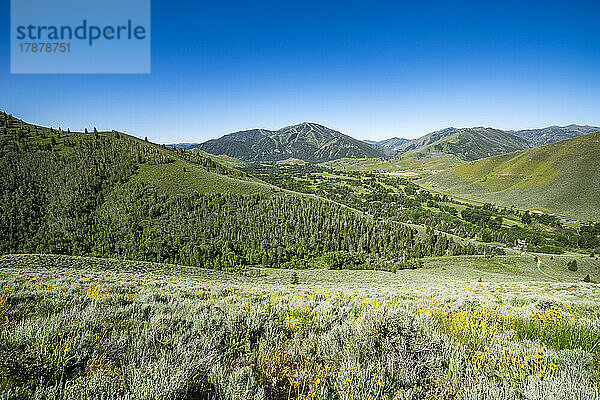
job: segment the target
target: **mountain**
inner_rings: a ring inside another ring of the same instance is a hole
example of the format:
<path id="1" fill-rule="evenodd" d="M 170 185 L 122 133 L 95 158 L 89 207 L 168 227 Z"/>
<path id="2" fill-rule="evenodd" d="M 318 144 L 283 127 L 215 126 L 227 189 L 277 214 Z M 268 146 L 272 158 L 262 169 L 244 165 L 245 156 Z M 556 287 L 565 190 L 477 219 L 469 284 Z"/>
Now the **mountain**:
<path id="1" fill-rule="evenodd" d="M 583 219 L 600 220 L 600 168 L 597 157 L 600 153 L 600 132 L 596 132 L 542 146 L 462 164 L 450 170 L 444 171 L 423 180 L 423 184 L 442 191 L 480 201 L 489 202 L 528 209 L 539 208 Z"/>
<path id="2" fill-rule="evenodd" d="M 400 147 L 412 141 L 411 139 L 395 137 L 379 141 L 365 140 L 363 141 L 369 144 L 382 148 L 385 152 L 390 154 L 388 155 L 395 155 L 398 151 Z"/>
<path id="3" fill-rule="evenodd" d="M 199 144 L 197 143 L 174 143 L 170 144 L 166 144 L 166 146 L 178 149 L 182 149 L 190 147 Z"/>
<path id="4" fill-rule="evenodd" d="M 529 143 L 524 139 L 497 129 L 480 127 L 462 129 L 450 128 L 430 134 L 406 145 L 410 150 L 405 151 L 403 155 L 426 156 L 442 156 L 449 155 L 457 157 L 459 159 L 469 161 L 497 155 L 511 152 L 531 147 Z M 426 145 L 415 147 L 415 144 L 428 143 Z M 437 141 L 434 140 L 439 137 Z"/>
<path id="5" fill-rule="evenodd" d="M 534 146 L 539 146 L 556 142 L 594 132 L 600 131 L 600 127 L 585 125 L 577 125 L 573 124 L 566 126 L 552 126 L 539 129 L 517 130 L 506 131 L 527 140 Z"/>
<path id="6" fill-rule="evenodd" d="M 435 131 L 427 134 L 417 139 L 410 141 L 398 146 L 397 150 L 398 154 L 404 153 L 413 150 L 432 144 L 438 141 L 459 131 L 460 130 L 456 128 L 450 127 Z"/>
<path id="7" fill-rule="evenodd" d="M 245 161 L 279 161 L 294 158 L 310 162 L 320 162 L 343 158 L 379 157 L 384 155 L 383 151 L 369 144 L 350 137 L 339 132 L 318 124 L 305 122 L 297 125 L 286 127 L 276 131 L 257 129 L 235 132 L 216 139 L 210 140 L 193 147 L 198 148 L 208 153 L 218 155 L 226 155 Z"/>

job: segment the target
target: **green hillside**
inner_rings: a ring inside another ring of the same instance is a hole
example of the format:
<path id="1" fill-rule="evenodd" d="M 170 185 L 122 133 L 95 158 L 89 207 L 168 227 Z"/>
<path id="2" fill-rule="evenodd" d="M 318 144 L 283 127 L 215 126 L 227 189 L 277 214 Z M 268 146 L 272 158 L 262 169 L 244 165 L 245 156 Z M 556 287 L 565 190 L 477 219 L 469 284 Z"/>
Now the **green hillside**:
<path id="1" fill-rule="evenodd" d="M 453 133 L 444 136 L 440 139 L 432 143 L 406 151 L 403 155 L 422 156 L 432 157 L 454 156 L 459 159 L 469 161 L 525 149 L 530 147 L 529 143 L 524 139 L 499 130 L 490 128 L 477 127 L 457 130 Z M 450 127 L 448 133 L 453 132 Z"/>
<path id="2" fill-rule="evenodd" d="M 468 197 L 482 201 L 486 201 L 529 209 L 540 208 L 576 217 L 600 221 L 600 169 L 598 165 L 598 156 L 600 152 L 600 133 L 597 132 L 531 149 L 466 163 L 423 180 L 423 183 L 449 193 Z"/>
<path id="3" fill-rule="evenodd" d="M 268 192 L 272 189 L 269 186 L 219 162 L 218 158 L 202 153 L 191 153 L 151 143 L 117 131 L 97 132 L 71 132 L 29 124 L 4 113 L 0 113 L 0 143 L 3 156 L 13 162 L 17 161 L 11 157 L 17 154 L 22 156 L 20 163 L 34 163 L 34 174 L 52 175 L 50 181 L 60 175 L 65 179 L 71 175 L 83 174 L 98 175 L 99 179 L 108 178 L 109 185 L 113 183 L 110 178 L 123 181 L 131 179 L 138 182 L 151 184 L 171 194 L 190 192 L 221 192 L 235 190 L 245 193 Z M 177 181 L 184 181 L 189 184 L 177 189 Z M 9 166 L 3 162 L 2 167 Z"/>
<path id="4" fill-rule="evenodd" d="M 190 148 L 186 148 L 189 152 L 194 153 L 198 153 L 203 156 L 212 159 L 216 162 L 225 166 L 232 168 L 238 168 L 243 167 L 247 164 L 245 162 L 237 158 L 225 155 L 216 155 L 208 153 L 197 148 L 192 147 Z"/>

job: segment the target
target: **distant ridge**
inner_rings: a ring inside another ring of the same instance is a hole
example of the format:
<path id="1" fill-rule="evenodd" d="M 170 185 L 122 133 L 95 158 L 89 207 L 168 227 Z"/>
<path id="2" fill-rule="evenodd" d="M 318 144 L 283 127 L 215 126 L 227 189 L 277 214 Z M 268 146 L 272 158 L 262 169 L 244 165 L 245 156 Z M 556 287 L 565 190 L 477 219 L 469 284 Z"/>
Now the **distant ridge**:
<path id="1" fill-rule="evenodd" d="M 407 143 L 412 142 L 412 139 L 401 138 L 397 137 L 391 138 L 379 141 L 365 140 L 363 141 L 369 144 L 382 148 L 384 152 L 388 153 L 390 155 L 395 155 L 401 147 Z"/>
<path id="2" fill-rule="evenodd" d="M 537 129 L 515 130 L 509 130 L 508 132 L 527 140 L 534 146 L 539 146 L 556 142 L 576 137 L 590 133 L 600 131 L 600 127 L 595 126 L 571 124 L 566 126 L 553 126 Z"/>
<path id="3" fill-rule="evenodd" d="M 380 157 L 386 155 L 382 149 L 351 137 L 317 123 L 304 122 L 300 124 L 286 127 L 276 131 L 261 129 L 255 129 L 236 132 L 193 146 L 213 155 L 225 155 L 249 162 L 275 162 L 293 158 L 309 162 L 322 162 L 342 158 Z"/>
<path id="4" fill-rule="evenodd" d="M 171 144 L 167 144 L 165 145 L 172 148 L 181 149 L 182 149 L 194 146 L 198 144 L 199 143 L 173 143 Z"/>
<path id="5" fill-rule="evenodd" d="M 412 142 L 404 144 L 402 147 L 404 155 L 424 156 L 453 156 L 461 160 L 469 161 L 511 152 L 518 150 L 526 149 L 531 147 L 528 141 L 519 137 L 503 131 L 491 128 L 479 127 L 472 128 L 448 128 L 428 134 Z"/>
<path id="6" fill-rule="evenodd" d="M 403 153 L 423 147 L 436 142 L 459 131 L 459 129 L 452 127 L 450 127 L 435 131 L 427 134 L 419 138 L 410 141 L 405 143 L 397 148 L 398 153 Z"/>

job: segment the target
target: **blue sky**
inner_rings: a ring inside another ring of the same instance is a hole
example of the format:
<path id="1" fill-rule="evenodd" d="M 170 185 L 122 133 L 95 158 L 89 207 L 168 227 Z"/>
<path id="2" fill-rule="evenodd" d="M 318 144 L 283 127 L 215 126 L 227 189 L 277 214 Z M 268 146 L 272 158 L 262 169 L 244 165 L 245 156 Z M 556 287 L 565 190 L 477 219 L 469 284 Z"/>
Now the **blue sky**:
<path id="1" fill-rule="evenodd" d="M 257 127 L 273 129 L 304 121 L 318 122 L 361 139 L 381 139 L 394 136 L 415 137 L 448 126 L 491 126 L 503 129 L 527 128 L 576 123 L 600 125 L 600 35 L 596 18 L 600 13 L 600 1 L 589 2 L 509 2 L 353 2 L 292 2 L 177 2 L 158 0 L 152 1 L 152 73 L 148 75 L 10 75 L 8 0 L 0 0 L 0 108 L 28 121 L 54 127 L 117 129 L 158 142 L 201 141 L 237 130 Z"/>

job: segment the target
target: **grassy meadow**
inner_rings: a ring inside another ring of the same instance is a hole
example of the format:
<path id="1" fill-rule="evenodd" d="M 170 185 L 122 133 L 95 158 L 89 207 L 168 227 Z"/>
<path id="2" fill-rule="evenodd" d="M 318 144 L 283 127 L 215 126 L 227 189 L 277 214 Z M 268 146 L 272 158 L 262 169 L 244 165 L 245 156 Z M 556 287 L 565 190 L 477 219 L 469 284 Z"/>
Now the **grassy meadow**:
<path id="1" fill-rule="evenodd" d="M 531 254 L 493 257 L 473 256 L 425 258 L 423 268 L 394 273 L 378 271 L 289 270 L 252 268 L 231 272 L 153 263 L 64 256 L 8 255 L 0 257 L 0 399 L 51 399 L 456 399 L 600 399 L 600 293 L 597 284 L 580 281 L 586 273 L 597 281 L 600 263 L 596 258 L 573 255 L 542 256 L 540 265 Z M 580 269 L 568 272 L 566 262 L 575 259 Z M 297 274 L 298 284 L 290 284 L 291 275 Z"/>

